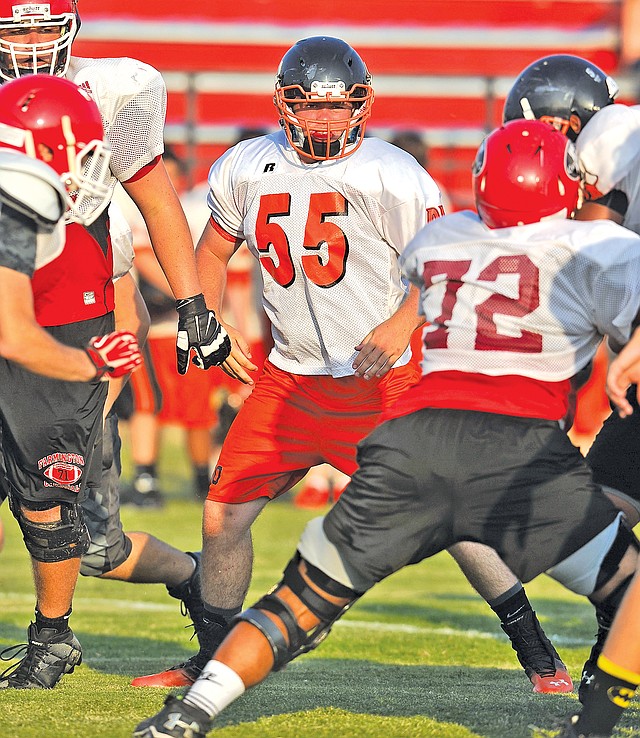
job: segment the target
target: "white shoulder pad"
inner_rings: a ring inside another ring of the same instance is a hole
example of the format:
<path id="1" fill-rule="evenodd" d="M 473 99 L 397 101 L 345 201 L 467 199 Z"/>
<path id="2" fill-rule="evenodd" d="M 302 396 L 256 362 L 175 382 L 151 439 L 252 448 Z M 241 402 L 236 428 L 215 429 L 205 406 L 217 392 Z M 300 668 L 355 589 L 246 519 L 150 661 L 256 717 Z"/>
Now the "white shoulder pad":
<path id="1" fill-rule="evenodd" d="M 51 232 L 66 210 L 66 191 L 56 172 L 46 164 L 22 153 L 8 149 L 0 149 L 0 201 L 13 207 L 35 221 L 41 232 Z"/>

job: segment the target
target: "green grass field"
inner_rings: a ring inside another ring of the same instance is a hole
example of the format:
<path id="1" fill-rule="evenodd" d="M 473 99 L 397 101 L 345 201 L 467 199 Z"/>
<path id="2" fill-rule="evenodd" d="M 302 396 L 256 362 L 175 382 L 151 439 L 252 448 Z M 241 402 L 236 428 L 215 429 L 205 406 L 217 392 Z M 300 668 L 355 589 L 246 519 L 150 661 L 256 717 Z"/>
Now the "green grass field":
<path id="1" fill-rule="evenodd" d="M 447 554 L 442 554 L 421 565 L 404 570 L 369 592 L 337 625 L 326 642 L 241 698 L 218 719 L 214 734 L 226 738 L 333 738 L 337 735 L 364 738 L 518 738 L 554 735 L 553 723 L 577 705 L 575 695 L 535 696 L 496 620 L 487 605 L 471 589 Z M 130 688 L 130 678 L 173 664 L 192 654 L 193 647 L 177 602 L 168 597 L 164 587 L 82 579 L 77 587 L 72 625 L 84 649 L 84 663 L 51 691 L 0 691 L 1 738 L 128 738 L 137 722 L 159 710 L 167 690 Z M 544 626 L 577 681 L 596 629 L 591 606 L 543 576 L 527 588 Z M 192 550 L 200 547 L 200 507 L 189 499 L 182 454 L 172 444 L 161 473 L 170 501 L 161 512 L 125 508 L 122 515 L 128 530 L 147 530 L 180 548 Z M 0 511 L 6 530 L 6 546 L 0 557 L 0 648 L 23 642 L 33 610 L 33 589 L 27 556 L 17 527 L 4 505 Z M 249 600 L 255 599 L 278 580 L 306 521 L 315 515 L 283 501 L 269 505 L 255 527 L 256 564 Z M 640 710 L 636 701 L 619 728 L 618 736 L 640 736 Z"/>

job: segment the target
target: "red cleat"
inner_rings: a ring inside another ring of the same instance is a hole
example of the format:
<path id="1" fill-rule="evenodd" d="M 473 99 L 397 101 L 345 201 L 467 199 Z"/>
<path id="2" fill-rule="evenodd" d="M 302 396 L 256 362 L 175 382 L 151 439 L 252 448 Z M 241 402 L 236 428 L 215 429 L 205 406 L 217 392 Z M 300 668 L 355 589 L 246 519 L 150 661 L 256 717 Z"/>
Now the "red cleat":
<path id="1" fill-rule="evenodd" d="M 572 680 L 565 666 L 556 650 L 545 634 L 534 611 L 530 610 L 523 613 L 509 624 L 501 623 L 501 627 L 510 638 L 512 647 L 516 652 L 519 661 L 532 684 L 534 693 L 567 693 L 573 690 Z"/>
<path id="2" fill-rule="evenodd" d="M 560 662 L 561 668 L 558 668 L 554 674 L 550 676 L 542 676 L 536 673 L 529 676 L 534 687 L 532 692 L 546 694 L 573 692 L 573 682 L 564 665 Z"/>
<path id="3" fill-rule="evenodd" d="M 193 684 L 197 678 L 201 670 L 196 667 L 191 663 L 192 659 L 190 659 L 185 662 L 158 673 L 134 678 L 131 682 L 131 686 L 138 687 L 187 687 Z"/>

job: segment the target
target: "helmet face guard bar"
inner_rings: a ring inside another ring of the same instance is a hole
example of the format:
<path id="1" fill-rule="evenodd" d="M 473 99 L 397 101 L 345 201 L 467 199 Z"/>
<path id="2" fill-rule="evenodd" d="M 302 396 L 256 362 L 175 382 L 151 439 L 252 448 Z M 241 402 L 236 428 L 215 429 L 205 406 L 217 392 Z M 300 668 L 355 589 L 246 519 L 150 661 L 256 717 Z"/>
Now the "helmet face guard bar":
<path id="1" fill-rule="evenodd" d="M 29 9 L 29 6 L 17 6 L 14 12 L 14 20 L 4 18 L 0 19 L 0 79 L 11 80 L 29 74 L 45 73 L 57 76 L 64 76 L 68 68 L 72 42 L 78 30 L 78 21 L 75 13 L 66 13 L 62 15 L 50 15 L 46 13 L 31 17 L 17 12 L 21 8 Z M 12 34 L 22 30 L 26 33 L 50 31 L 56 28 L 60 30 L 56 38 L 36 43 L 15 43 L 10 40 Z"/>
<path id="2" fill-rule="evenodd" d="M 94 222 L 107 206 L 110 200 L 110 173 L 109 164 L 112 152 L 104 142 L 97 140 L 93 140 L 77 153 L 73 162 L 73 168 L 61 177 L 68 191 L 68 209 L 65 216 L 65 222 L 76 222 L 86 226 Z"/>
<path id="3" fill-rule="evenodd" d="M 341 158 L 354 152 L 363 141 L 366 124 L 371 114 L 371 107 L 374 97 L 372 86 L 364 84 L 355 84 L 346 92 L 344 82 L 326 83 L 313 82 L 311 92 L 306 91 L 299 85 L 289 85 L 276 88 L 274 102 L 280 114 L 281 122 L 291 146 L 302 156 L 319 161 Z M 329 103 L 349 103 L 351 110 L 345 109 L 345 117 L 328 121 L 318 121 L 299 116 L 293 111 L 296 105 L 325 105 Z"/>

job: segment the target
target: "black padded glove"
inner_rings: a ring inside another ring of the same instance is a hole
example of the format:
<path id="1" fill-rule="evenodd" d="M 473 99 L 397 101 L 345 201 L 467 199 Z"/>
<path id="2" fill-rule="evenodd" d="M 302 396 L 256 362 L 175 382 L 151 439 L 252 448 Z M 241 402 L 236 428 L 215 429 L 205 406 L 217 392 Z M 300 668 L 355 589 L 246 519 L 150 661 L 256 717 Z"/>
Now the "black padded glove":
<path id="1" fill-rule="evenodd" d="M 193 363 L 201 369 L 208 369 L 224 362 L 231 352 L 231 344 L 228 334 L 218 321 L 214 312 L 207 308 L 203 293 L 194 296 L 176 301 L 176 309 L 179 316 L 177 338 L 177 371 L 183 375 L 187 373 L 191 351 L 195 352 Z"/>

